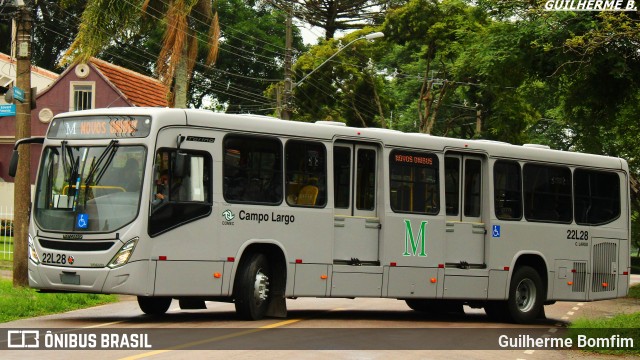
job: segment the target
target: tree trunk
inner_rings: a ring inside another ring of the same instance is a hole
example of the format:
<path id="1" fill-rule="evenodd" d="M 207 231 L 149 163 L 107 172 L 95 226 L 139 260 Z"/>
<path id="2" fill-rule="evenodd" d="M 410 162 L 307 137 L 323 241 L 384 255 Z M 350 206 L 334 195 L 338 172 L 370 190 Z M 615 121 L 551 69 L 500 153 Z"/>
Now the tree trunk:
<path id="1" fill-rule="evenodd" d="M 374 80 L 372 76 L 371 78 L 371 82 L 374 95 L 374 99 L 377 106 L 380 118 L 382 128 L 387 128 L 387 124 L 385 119 L 380 100 L 379 96 L 377 92 L 376 85 Z"/>
<path id="2" fill-rule="evenodd" d="M 176 69 L 175 75 L 173 83 L 174 87 L 173 91 L 174 97 L 174 108 L 187 108 L 187 97 L 189 80 L 188 71 L 188 67 L 187 42 L 185 42 L 185 45 L 182 51 L 182 55 Z"/>

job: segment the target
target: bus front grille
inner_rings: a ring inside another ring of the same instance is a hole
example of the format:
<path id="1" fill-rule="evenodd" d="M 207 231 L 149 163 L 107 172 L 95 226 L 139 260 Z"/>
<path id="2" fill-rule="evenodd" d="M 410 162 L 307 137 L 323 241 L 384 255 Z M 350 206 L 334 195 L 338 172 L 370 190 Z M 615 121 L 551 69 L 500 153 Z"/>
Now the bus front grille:
<path id="1" fill-rule="evenodd" d="M 71 251 L 103 251 L 107 250 L 111 248 L 115 242 L 113 241 L 93 241 L 89 242 L 69 241 L 61 241 L 53 240 L 39 239 L 40 245 L 44 248 L 56 250 Z"/>

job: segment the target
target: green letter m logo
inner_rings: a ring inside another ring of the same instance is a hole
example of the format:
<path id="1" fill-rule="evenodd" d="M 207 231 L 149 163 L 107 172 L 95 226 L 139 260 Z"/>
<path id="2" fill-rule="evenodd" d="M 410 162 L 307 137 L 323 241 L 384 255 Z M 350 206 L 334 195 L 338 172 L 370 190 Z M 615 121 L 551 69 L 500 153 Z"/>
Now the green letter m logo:
<path id="1" fill-rule="evenodd" d="M 425 251 L 425 236 L 427 221 L 422 221 L 420 225 L 420 229 L 418 234 L 418 238 L 419 244 L 416 240 L 413 233 L 410 220 L 405 219 L 405 248 L 403 256 L 415 256 L 426 257 L 427 255 Z M 418 254 L 418 246 L 420 246 L 420 251 Z M 409 251 L 409 245 L 411 249 L 411 254 Z"/>

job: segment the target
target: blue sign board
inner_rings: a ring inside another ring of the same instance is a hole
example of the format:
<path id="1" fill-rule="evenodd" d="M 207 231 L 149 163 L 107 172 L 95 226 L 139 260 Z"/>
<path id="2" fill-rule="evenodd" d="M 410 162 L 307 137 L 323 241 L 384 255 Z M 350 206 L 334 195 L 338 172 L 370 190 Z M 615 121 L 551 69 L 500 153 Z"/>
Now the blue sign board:
<path id="1" fill-rule="evenodd" d="M 15 116 L 16 114 L 16 105 L 14 104 L 10 104 L 6 105 L 0 105 L 0 117 L 5 116 Z"/>
<path id="2" fill-rule="evenodd" d="M 501 237 L 501 229 L 500 225 L 493 225 L 492 230 L 492 237 Z"/>
<path id="3" fill-rule="evenodd" d="M 24 90 L 14 86 L 13 89 L 13 95 L 15 100 L 22 102 L 24 102 L 25 99 L 24 94 L 25 96 Z"/>

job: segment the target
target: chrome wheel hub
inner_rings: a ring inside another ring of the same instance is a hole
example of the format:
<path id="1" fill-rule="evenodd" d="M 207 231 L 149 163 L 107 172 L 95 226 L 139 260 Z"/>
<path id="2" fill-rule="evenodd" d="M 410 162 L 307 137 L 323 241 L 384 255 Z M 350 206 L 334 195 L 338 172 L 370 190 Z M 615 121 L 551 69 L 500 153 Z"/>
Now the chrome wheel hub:
<path id="1" fill-rule="evenodd" d="M 535 303 L 536 297 L 536 289 L 535 285 L 532 280 L 528 279 L 523 279 L 518 285 L 516 289 L 516 304 L 518 308 L 521 312 L 526 312 L 530 311 L 533 307 Z"/>
<path id="2" fill-rule="evenodd" d="M 269 287 L 268 289 L 269 281 L 267 276 L 261 270 L 257 270 L 254 286 L 254 298 L 257 304 L 261 304 L 264 301 L 268 299 Z"/>

